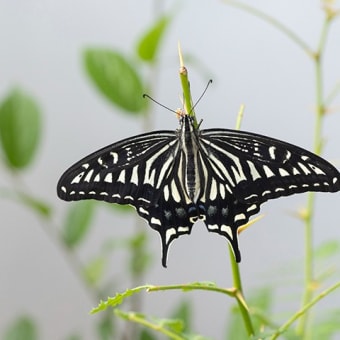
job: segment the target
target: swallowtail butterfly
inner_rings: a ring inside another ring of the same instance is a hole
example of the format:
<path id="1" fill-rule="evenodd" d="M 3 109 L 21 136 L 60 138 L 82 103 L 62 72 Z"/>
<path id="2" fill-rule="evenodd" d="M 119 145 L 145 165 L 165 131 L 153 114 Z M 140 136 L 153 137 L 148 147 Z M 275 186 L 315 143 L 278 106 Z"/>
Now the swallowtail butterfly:
<path id="1" fill-rule="evenodd" d="M 180 128 L 175 131 L 156 131 L 131 137 L 110 145 L 84 158 L 69 168 L 61 177 L 56 188 L 59 198 L 68 201 L 91 199 L 101 200 L 113 203 L 133 205 L 140 216 L 146 220 L 152 228 L 160 233 L 162 245 L 162 265 L 166 267 L 168 249 L 171 242 L 183 234 L 190 234 L 194 223 L 199 220 L 203 220 L 208 230 L 224 236 L 230 242 L 237 262 L 241 260 L 238 244 L 238 228 L 247 223 L 250 217 L 259 212 L 261 204 L 270 199 L 308 191 L 335 192 L 340 190 L 340 173 L 327 161 L 312 153 L 294 145 L 272 138 L 253 133 L 219 128 L 202 130 L 195 127 L 191 116 L 181 111 L 179 115 Z"/>

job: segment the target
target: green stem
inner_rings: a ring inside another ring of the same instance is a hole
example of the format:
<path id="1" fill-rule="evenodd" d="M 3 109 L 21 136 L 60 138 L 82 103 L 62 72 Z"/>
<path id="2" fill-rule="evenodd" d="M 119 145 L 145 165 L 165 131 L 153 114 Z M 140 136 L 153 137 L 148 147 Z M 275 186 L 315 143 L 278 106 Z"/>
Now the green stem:
<path id="1" fill-rule="evenodd" d="M 254 335 L 254 330 L 248 307 L 245 301 L 243 294 L 242 284 L 240 272 L 238 263 L 235 261 L 235 257 L 233 252 L 231 246 L 229 246 L 230 259 L 232 271 L 233 279 L 233 284 L 237 293 L 237 300 L 241 315 L 242 316 L 247 333 L 250 336 Z"/>
<path id="2" fill-rule="evenodd" d="M 171 285 L 159 286 L 155 286 L 151 285 L 146 287 L 148 292 L 162 291 L 171 290 L 182 290 L 186 292 L 188 291 L 195 290 L 199 290 L 212 291 L 220 293 L 225 294 L 231 297 L 237 297 L 237 293 L 235 289 L 234 288 L 228 289 L 222 288 L 210 283 L 204 283 L 196 282 L 198 283 L 180 284 Z"/>
<path id="3" fill-rule="evenodd" d="M 185 339 L 181 336 L 180 336 L 172 331 L 161 326 L 159 324 L 153 323 L 145 318 L 136 313 L 131 313 L 133 312 L 127 313 L 123 312 L 117 309 L 116 308 L 115 313 L 115 314 L 122 318 L 126 319 L 135 323 L 156 331 L 165 335 L 170 339 L 177 340 L 183 340 Z"/>
<path id="4" fill-rule="evenodd" d="M 233 279 L 233 284 L 241 298 L 237 300 L 239 307 L 246 329 L 249 336 L 254 335 L 254 330 L 248 308 L 245 302 L 243 295 L 243 290 L 241 276 L 239 268 L 239 264 L 235 261 L 235 257 L 231 246 L 229 245 L 230 260 L 231 264 Z M 236 130 L 239 130 L 241 127 L 242 118 L 243 118 L 244 107 L 242 104 L 237 116 L 236 125 Z"/>
<path id="5" fill-rule="evenodd" d="M 287 36 L 310 56 L 313 56 L 313 50 L 296 34 L 286 26 L 277 20 L 263 12 L 251 6 L 245 4 L 238 1 L 230 0 L 224 0 L 227 4 L 241 9 L 255 16 L 268 23 L 280 31 Z"/>
<path id="6" fill-rule="evenodd" d="M 148 288 L 148 292 L 157 291 L 177 289 L 180 289 L 184 291 L 197 290 L 203 290 L 212 291 L 225 294 L 232 297 L 236 299 L 242 315 L 248 335 L 250 336 L 254 335 L 254 331 L 249 312 L 249 309 L 246 303 L 241 290 L 236 287 L 230 289 L 226 289 L 213 285 L 215 284 L 199 283 L 194 283 L 192 284 L 185 284 L 165 286 L 151 286 Z M 238 268 L 238 264 L 234 261 L 234 265 L 232 264 L 234 276 L 234 284 L 241 287 L 241 282 Z M 233 254 L 230 249 L 231 255 L 233 261 Z"/>
<path id="7" fill-rule="evenodd" d="M 323 80 L 322 59 L 324 52 L 331 17 L 326 16 L 319 40 L 319 45 L 314 57 L 315 70 L 316 92 L 316 108 L 314 134 L 314 153 L 320 155 L 322 151 L 322 126 L 325 109 L 323 89 Z M 305 261 L 304 265 L 305 271 L 305 279 L 304 292 L 302 300 L 302 306 L 307 305 L 312 300 L 314 291 L 314 269 L 313 242 L 313 218 L 315 206 L 315 194 L 309 192 L 307 202 L 307 209 L 305 217 Z M 308 338 L 307 330 L 310 313 L 307 311 L 301 318 L 296 330 L 298 335 L 302 336 L 304 339 Z"/>
<path id="8" fill-rule="evenodd" d="M 185 110 L 186 113 L 193 118 L 193 124 L 195 128 L 198 128 L 198 124 L 194 110 L 193 103 L 192 105 L 192 100 L 190 88 L 190 83 L 188 77 L 188 72 L 185 66 L 184 65 L 183 59 L 180 47 L 180 45 L 178 45 L 178 49 L 180 62 L 180 69 L 179 73 L 181 84 L 183 91 L 183 98 Z"/>
<path id="9" fill-rule="evenodd" d="M 284 324 L 274 333 L 270 339 L 273 340 L 277 339 L 279 336 L 289 329 L 289 328 L 294 322 L 300 318 L 303 318 L 307 313 L 315 304 L 328 295 L 337 289 L 340 288 L 340 282 L 337 282 L 329 288 L 320 293 L 320 294 L 308 303 L 306 304 L 298 311 Z"/>
<path id="10" fill-rule="evenodd" d="M 242 288 L 241 277 L 238 265 L 234 259 L 234 254 L 230 248 L 230 254 L 234 285 L 236 294 L 235 294 L 246 329 L 249 336 L 253 335 L 254 331 L 251 320 L 248 308 L 244 299 L 243 294 Z M 184 100 L 185 109 L 188 114 L 193 117 L 194 121 L 194 125 L 197 129 L 198 125 L 195 113 L 192 104 L 192 99 L 190 89 L 190 84 L 188 78 L 188 73 L 184 65 L 180 49 L 179 47 L 180 63 L 180 77 L 183 90 Z M 238 130 L 240 127 L 243 114 L 243 107 L 242 105 L 240 110 L 239 110 L 236 127 Z"/>
<path id="11" fill-rule="evenodd" d="M 333 18 L 335 18 L 335 13 L 326 10 L 324 24 L 321 33 L 318 47 L 316 53 L 297 35 L 284 25 L 272 17 L 252 7 L 237 1 L 231 0 L 224 0 L 228 4 L 237 7 L 251 14 L 272 25 L 286 35 L 312 58 L 315 64 L 316 92 L 316 109 L 314 135 L 314 153 L 320 154 L 322 150 L 322 123 L 325 110 L 325 106 L 326 102 L 323 95 L 322 68 L 322 59 L 328 34 L 329 26 Z M 315 206 L 315 197 L 314 193 L 309 193 L 307 203 L 307 210 L 304 221 L 305 221 L 305 262 L 304 266 L 305 270 L 305 284 L 302 302 L 302 307 L 307 306 L 313 298 L 314 286 L 314 274 L 313 270 L 314 266 L 313 249 L 313 213 Z M 296 331 L 304 339 L 309 338 L 306 331 L 309 317 L 308 307 L 302 315 Z"/>

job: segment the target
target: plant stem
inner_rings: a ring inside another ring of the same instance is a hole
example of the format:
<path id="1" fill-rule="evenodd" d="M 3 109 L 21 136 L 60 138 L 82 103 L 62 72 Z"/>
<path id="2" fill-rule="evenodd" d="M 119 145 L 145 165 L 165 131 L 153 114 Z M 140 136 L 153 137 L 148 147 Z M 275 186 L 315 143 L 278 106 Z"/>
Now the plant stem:
<path id="1" fill-rule="evenodd" d="M 328 34 L 330 24 L 335 17 L 339 14 L 331 9 L 325 8 L 325 18 L 316 53 L 296 34 L 284 25 L 272 17 L 252 7 L 237 1 L 231 0 L 224 0 L 228 4 L 237 7 L 265 21 L 282 32 L 301 48 L 313 60 L 315 67 L 316 93 L 316 108 L 314 132 L 314 153 L 320 155 L 322 150 L 322 124 L 325 111 L 326 100 L 323 93 L 323 80 L 322 59 Z M 305 228 L 305 261 L 304 266 L 305 270 L 304 277 L 305 283 L 302 304 L 302 308 L 308 305 L 313 298 L 314 286 L 314 274 L 313 237 L 313 214 L 315 206 L 315 193 L 309 193 L 307 201 L 306 213 L 304 218 Z M 307 330 L 309 315 L 309 308 L 306 308 L 302 314 L 301 318 L 296 330 L 297 334 L 304 339 L 308 338 Z M 333 99 L 338 90 L 336 87 L 329 100 Z"/>
<path id="2" fill-rule="evenodd" d="M 247 333 L 250 336 L 254 335 L 254 330 L 249 312 L 249 309 L 245 301 L 243 294 L 242 284 L 240 272 L 238 263 L 235 260 L 234 254 L 232 250 L 231 246 L 229 246 L 230 260 L 232 269 L 233 279 L 233 284 L 236 291 L 238 304 L 244 323 Z"/>
<path id="3" fill-rule="evenodd" d="M 309 55 L 311 56 L 313 55 L 313 51 L 296 33 L 291 30 L 286 26 L 274 18 L 259 10 L 253 7 L 238 1 L 230 0 L 224 0 L 227 4 L 241 9 L 255 16 L 268 23 L 280 31 L 287 36 L 296 44 Z"/>
<path id="4" fill-rule="evenodd" d="M 139 314 L 133 312 L 127 313 L 121 311 L 117 309 L 116 308 L 115 313 L 115 314 L 121 317 L 130 321 L 133 321 L 134 324 L 138 324 L 143 325 L 143 326 L 156 331 L 165 335 L 170 339 L 177 340 L 184 340 L 184 337 L 181 336 L 177 334 L 171 330 L 161 326 L 159 324 L 151 322 L 144 317 L 143 317 Z M 130 339 L 132 338 L 127 338 Z"/>
<path id="5" fill-rule="evenodd" d="M 245 325 L 248 335 L 250 336 L 254 334 L 254 330 L 252 324 L 249 312 L 245 301 L 243 295 L 241 279 L 239 267 L 234 258 L 234 254 L 229 246 L 233 277 L 233 281 L 235 290 L 235 296 L 237 300 Z M 186 112 L 193 118 L 195 129 L 198 125 L 196 117 L 192 104 L 192 100 L 190 88 L 190 83 L 188 77 L 188 73 L 184 65 L 180 45 L 178 47 L 179 51 L 180 65 L 180 76 L 181 84 L 183 89 L 184 103 Z M 237 124 L 236 128 L 239 129 L 240 128 L 243 112 L 244 107 L 242 105 L 238 114 Z"/>
<path id="6" fill-rule="evenodd" d="M 327 289 L 322 292 L 316 297 L 308 303 L 306 304 L 298 311 L 284 324 L 274 333 L 270 339 L 270 340 L 274 340 L 276 339 L 282 334 L 289 329 L 289 328 L 297 319 L 302 318 L 306 315 L 309 310 L 318 302 L 325 297 L 337 289 L 340 288 L 340 282 L 338 282 L 333 285 Z"/>
<path id="7" fill-rule="evenodd" d="M 322 134 L 323 118 L 325 113 L 325 109 L 323 89 L 323 78 L 322 59 L 324 52 L 329 27 L 332 17 L 326 15 L 321 33 L 317 50 L 314 56 L 316 90 L 316 105 L 314 133 L 314 146 L 313 150 L 315 154 L 320 155 L 322 151 Z M 305 262 L 304 266 L 305 270 L 305 281 L 304 292 L 302 302 L 302 307 L 308 304 L 313 299 L 314 285 L 314 269 L 313 242 L 313 218 L 315 206 L 315 194 L 309 192 L 307 202 L 307 209 L 305 217 Z M 307 330 L 308 326 L 308 321 L 310 313 L 307 309 L 306 311 L 302 316 L 296 330 L 298 335 L 299 335 L 306 339 L 308 338 Z"/>
<path id="8" fill-rule="evenodd" d="M 179 73 L 181 84 L 183 91 L 183 98 L 185 110 L 186 113 L 193 118 L 193 124 L 195 128 L 198 128 L 198 125 L 196 115 L 193 108 L 192 99 L 190 88 L 190 84 L 186 67 L 184 65 L 180 44 L 178 44 L 178 50 L 180 62 L 180 68 Z"/>
<path id="9" fill-rule="evenodd" d="M 254 335 L 254 330 L 248 308 L 246 304 L 244 299 L 243 294 L 242 282 L 238 263 L 235 261 L 235 257 L 231 245 L 229 245 L 229 252 L 232 271 L 233 279 L 233 284 L 240 297 L 241 298 L 237 299 L 239 308 L 246 328 L 247 332 L 249 336 Z M 244 105 L 241 105 L 237 116 L 236 125 L 236 130 L 240 130 L 243 116 L 244 109 Z"/>
<path id="10" fill-rule="evenodd" d="M 182 290 L 186 292 L 188 291 L 195 290 L 201 290 L 212 291 L 220 293 L 225 294 L 231 297 L 236 297 L 236 291 L 234 288 L 228 289 L 219 287 L 214 284 L 209 283 L 205 282 L 194 282 L 196 283 L 183 284 L 179 284 L 160 286 L 149 285 L 147 286 L 142 286 L 142 288 L 146 288 L 148 292 L 162 291 L 171 290 Z"/>

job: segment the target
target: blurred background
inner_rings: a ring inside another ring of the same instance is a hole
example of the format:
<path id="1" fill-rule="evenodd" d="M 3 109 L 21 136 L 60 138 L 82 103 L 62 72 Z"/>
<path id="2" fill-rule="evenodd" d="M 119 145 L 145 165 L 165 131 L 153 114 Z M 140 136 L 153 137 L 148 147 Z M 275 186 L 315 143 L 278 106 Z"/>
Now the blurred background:
<path id="1" fill-rule="evenodd" d="M 0 207 L 1 215 L 0 238 L 0 338 L 8 335 L 8 330 L 22 315 L 32 322 L 40 339 L 106 339 L 97 329 L 104 329 L 102 315 L 89 315 L 89 311 L 103 298 L 144 283 L 159 285 L 211 280 L 224 288 L 232 286 L 228 247 L 224 238 L 208 232 L 202 222 L 195 224 L 191 236 L 184 236 L 174 241 L 169 252 L 167 270 L 161 266 L 161 247 L 158 234 L 132 213 L 100 203 L 76 208 L 76 204 L 60 201 L 56 195 L 56 184 L 62 173 L 72 164 L 91 152 L 121 139 L 149 130 L 176 129 L 179 125 L 174 115 L 161 107 L 149 102 L 148 115 L 126 111 L 103 96 L 95 85 L 85 58 L 88 49 L 102 48 L 117 51 L 131 62 L 144 84 L 143 91 L 171 109 L 181 107 L 181 89 L 178 74 L 177 42 L 181 43 L 189 73 L 194 101 L 200 96 L 209 79 L 214 81 L 196 108 L 197 119 L 203 119 L 202 128 L 222 127 L 234 128 L 240 104 L 246 105 L 241 129 L 271 136 L 313 150 L 316 85 L 314 63 L 303 49 L 279 30 L 260 18 L 221 1 L 101 1 L 0 0 L 0 102 L 4 102 L 16 88 L 34 100 L 42 117 L 41 135 L 36 152 L 27 165 L 14 169 L 7 164 L 5 152 L 1 152 L 0 177 Z M 302 221 L 295 217 L 296 211 L 305 207 L 307 195 L 303 194 L 268 202 L 262 206 L 263 219 L 241 234 L 239 239 L 242 256 L 241 271 L 246 296 L 254 290 L 269 286 L 273 295 L 273 312 L 281 322 L 299 308 L 303 286 L 304 229 Z M 234 300 L 205 292 L 175 292 L 142 294 L 137 304 L 146 314 L 167 318 L 186 300 L 190 310 L 192 331 L 214 339 L 226 338 L 231 319 L 229 312 Z M 324 3 L 316 0 L 286 1 L 243 1 L 275 18 L 297 34 L 313 50 L 317 49 L 325 16 Z M 340 238 L 338 211 L 340 197 L 336 194 L 317 194 L 313 236 L 315 247 Z M 336 20 L 329 31 L 323 65 L 323 83 L 325 96 L 331 93 L 340 79 L 340 25 Z M 339 99 L 338 95 L 331 103 L 329 113 L 323 120 L 324 157 L 340 168 Z M 170 17 L 156 57 L 151 63 L 142 60 L 136 51 L 140 40 L 163 14 Z M 65 226 L 84 210 L 90 213 L 87 230 L 76 243 L 65 243 Z M 142 270 L 134 270 L 131 246 L 133 236 L 141 232 L 145 260 Z M 319 311 L 335 308 L 340 298 L 340 292 L 335 292 L 332 298 L 325 299 L 318 307 Z M 126 321 L 114 326 L 120 329 L 115 334 L 128 334 Z"/>

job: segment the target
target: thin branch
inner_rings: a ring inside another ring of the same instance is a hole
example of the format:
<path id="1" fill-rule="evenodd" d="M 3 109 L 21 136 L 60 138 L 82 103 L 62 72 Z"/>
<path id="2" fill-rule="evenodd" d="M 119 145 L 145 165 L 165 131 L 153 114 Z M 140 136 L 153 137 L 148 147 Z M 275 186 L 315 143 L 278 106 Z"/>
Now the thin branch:
<path id="1" fill-rule="evenodd" d="M 315 304 L 337 289 L 340 288 L 340 282 L 337 282 L 329 288 L 320 293 L 320 294 L 307 304 L 298 311 L 285 323 L 274 333 L 270 339 L 273 340 L 277 339 L 280 335 L 287 331 L 292 324 L 301 317 L 305 315 L 308 310 L 312 308 Z"/>
<path id="2" fill-rule="evenodd" d="M 257 17 L 271 25 L 277 29 L 288 37 L 297 45 L 303 50 L 310 56 L 313 57 L 314 55 L 313 49 L 308 46 L 300 37 L 286 26 L 271 16 L 253 7 L 237 1 L 231 0 L 223 0 L 227 4 L 239 8 Z"/>

